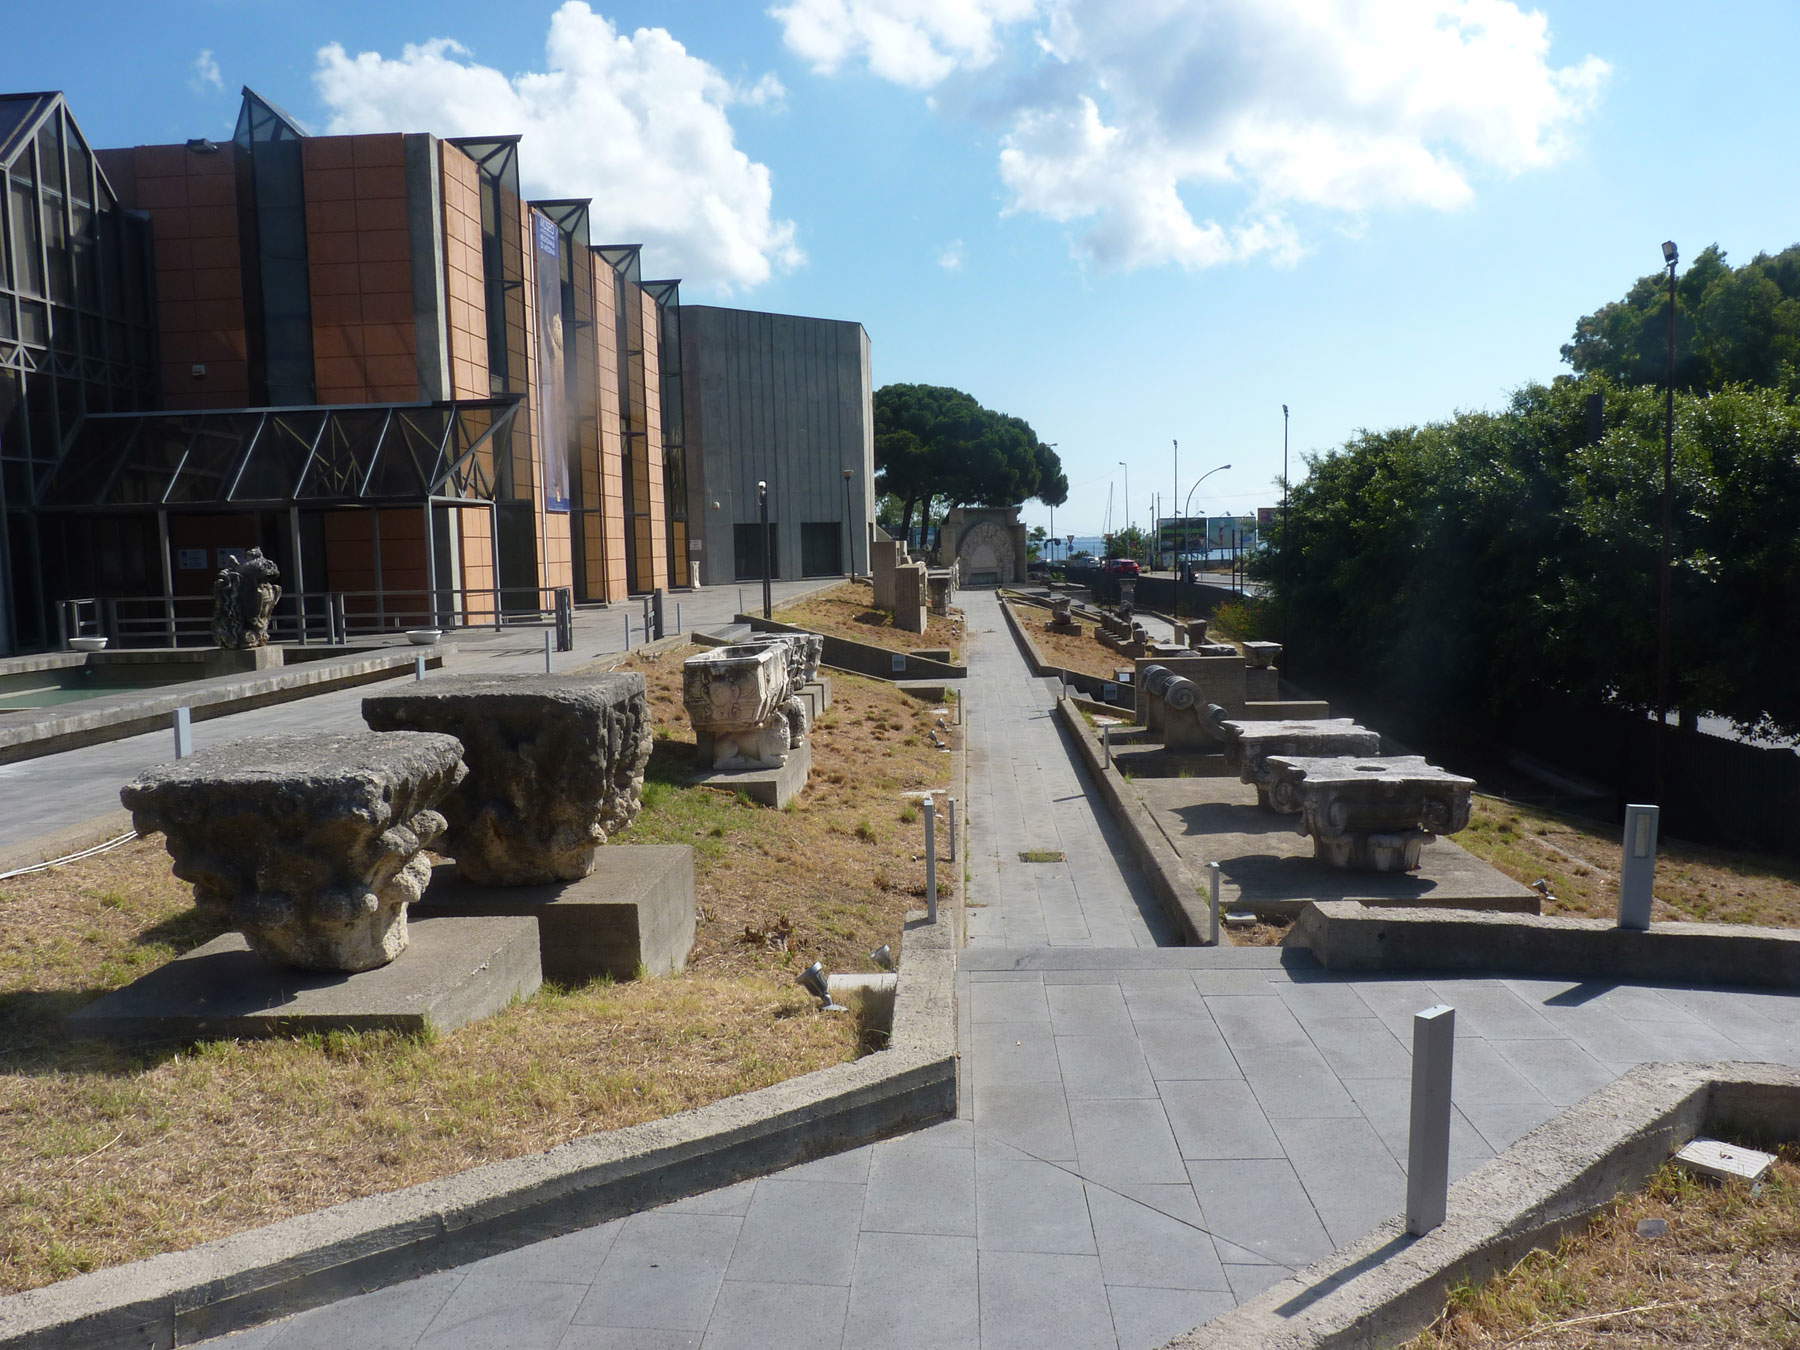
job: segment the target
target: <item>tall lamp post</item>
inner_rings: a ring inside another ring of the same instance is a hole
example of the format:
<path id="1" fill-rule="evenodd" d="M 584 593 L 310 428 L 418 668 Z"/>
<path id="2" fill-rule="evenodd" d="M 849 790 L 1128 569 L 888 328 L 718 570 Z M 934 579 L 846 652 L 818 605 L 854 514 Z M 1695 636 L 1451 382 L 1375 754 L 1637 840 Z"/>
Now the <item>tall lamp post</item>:
<path id="1" fill-rule="evenodd" d="M 757 480 L 757 488 L 762 545 L 762 573 L 763 617 L 767 620 L 772 618 L 772 550 L 768 503 L 768 486 L 766 480 Z"/>
<path id="2" fill-rule="evenodd" d="M 1676 364 L 1677 246 L 1672 240 L 1662 243 L 1663 256 L 1668 272 L 1668 302 L 1666 339 L 1665 410 L 1663 469 L 1660 508 L 1661 525 L 1658 570 L 1657 725 L 1653 748 L 1653 774 L 1657 802 L 1663 801 L 1665 784 L 1665 745 L 1670 696 L 1672 582 L 1672 503 L 1674 388 Z"/>
<path id="3" fill-rule="evenodd" d="M 1125 520 L 1124 529 L 1127 533 L 1131 527 L 1131 520 L 1129 482 L 1129 467 L 1126 461 L 1118 461 L 1119 465 L 1125 469 L 1125 489 L 1124 506 Z"/>
<path id="4" fill-rule="evenodd" d="M 1190 518 L 1191 503 L 1194 492 L 1205 479 L 1220 471 L 1228 470 L 1232 467 L 1230 463 L 1226 463 L 1204 473 L 1191 486 L 1184 500 L 1181 514 L 1184 522 Z M 1180 574 L 1177 570 L 1175 587 L 1176 593 L 1176 618 L 1180 619 Z M 1184 525 L 1184 552 L 1186 542 Z M 1177 561 L 1178 570 L 1180 556 L 1178 552 Z"/>
<path id="5" fill-rule="evenodd" d="M 1283 658 L 1287 662 L 1288 654 L 1286 648 L 1289 638 L 1287 617 L 1291 584 L 1291 541 L 1288 534 L 1289 518 L 1289 409 L 1285 402 L 1282 406 L 1283 418 L 1283 491 L 1281 524 L 1282 528 L 1282 597 L 1280 619 L 1280 633 L 1284 647 Z"/>
<path id="6" fill-rule="evenodd" d="M 847 576 L 856 576 L 855 561 L 854 538 L 851 529 L 852 516 L 850 502 L 851 487 L 855 472 L 848 466 L 841 470 L 844 487 L 844 529 L 846 550 L 845 563 Z"/>

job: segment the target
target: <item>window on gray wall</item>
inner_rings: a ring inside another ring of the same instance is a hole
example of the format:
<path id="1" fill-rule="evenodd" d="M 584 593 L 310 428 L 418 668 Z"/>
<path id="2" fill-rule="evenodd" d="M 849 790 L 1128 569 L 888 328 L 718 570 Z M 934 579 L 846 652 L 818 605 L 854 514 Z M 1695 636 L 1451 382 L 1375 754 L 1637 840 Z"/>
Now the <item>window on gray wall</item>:
<path id="1" fill-rule="evenodd" d="M 734 525 L 734 551 L 735 575 L 738 580 L 760 579 L 763 574 L 763 527 L 758 523 Z M 768 527 L 773 559 L 770 576 L 780 577 L 778 525 L 772 520 Z"/>
<path id="2" fill-rule="evenodd" d="M 801 523 L 801 575 L 806 576 L 838 575 L 844 571 L 841 560 L 843 529 L 841 521 Z"/>

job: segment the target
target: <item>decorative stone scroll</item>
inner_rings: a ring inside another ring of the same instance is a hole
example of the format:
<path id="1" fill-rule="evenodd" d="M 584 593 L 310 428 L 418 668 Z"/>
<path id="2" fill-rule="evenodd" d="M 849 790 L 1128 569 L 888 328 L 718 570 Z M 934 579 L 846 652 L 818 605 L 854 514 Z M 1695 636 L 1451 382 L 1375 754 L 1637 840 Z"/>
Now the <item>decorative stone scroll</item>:
<path id="1" fill-rule="evenodd" d="M 1270 796 L 1280 798 L 1291 792 L 1301 808 L 1296 832 L 1313 836 L 1315 857 L 1341 869 L 1400 873 L 1418 868 L 1423 845 L 1439 835 L 1456 832 L 1468 825 L 1474 780 L 1449 773 L 1414 755 L 1385 758 L 1273 756 L 1266 761 L 1277 779 Z"/>
<path id="2" fill-rule="evenodd" d="M 250 738 L 145 771 L 121 789 L 121 799 L 140 833 L 162 832 L 177 876 L 191 884 L 199 912 L 242 932 L 250 948 L 272 963 L 312 970 L 355 972 L 391 963 L 407 946 L 407 906 L 418 899 L 431 875 L 423 850 L 445 830 L 445 817 L 435 808 L 464 776 L 460 741 L 446 734 L 362 734 Z"/>
<path id="3" fill-rule="evenodd" d="M 222 648 L 249 649 L 266 646 L 269 639 L 269 625 L 273 610 L 283 591 L 277 583 L 280 570 L 256 548 L 252 548 L 240 559 L 232 554 L 230 562 L 217 573 L 213 587 L 212 631 L 215 642 Z"/>
<path id="4" fill-rule="evenodd" d="M 554 675 L 441 677 L 363 700 L 363 718 L 377 730 L 443 731 L 461 739 L 470 774 L 443 807 L 450 828 L 441 851 L 455 858 L 462 878 L 483 886 L 526 886 L 578 880 L 593 870 L 597 848 L 633 821 L 641 808 L 643 778 L 654 738 L 642 673 L 616 672 L 587 676 Z"/>

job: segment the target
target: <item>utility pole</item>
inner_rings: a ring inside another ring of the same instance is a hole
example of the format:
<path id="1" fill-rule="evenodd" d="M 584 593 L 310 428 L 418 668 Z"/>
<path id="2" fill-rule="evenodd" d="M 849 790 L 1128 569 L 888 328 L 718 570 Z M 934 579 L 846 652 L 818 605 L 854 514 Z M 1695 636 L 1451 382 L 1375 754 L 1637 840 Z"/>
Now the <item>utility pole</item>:
<path id="1" fill-rule="evenodd" d="M 1289 408 L 1285 402 L 1282 406 L 1283 418 L 1283 481 L 1282 518 L 1282 590 L 1280 620 L 1280 632 L 1283 644 L 1283 663 L 1291 669 L 1291 654 L 1288 650 L 1289 636 L 1288 616 L 1292 579 L 1291 567 L 1292 541 L 1289 531 Z"/>
<path id="2" fill-rule="evenodd" d="M 1658 569 L 1657 714 L 1653 754 L 1655 794 L 1658 805 L 1665 801 L 1665 744 L 1668 733 L 1667 720 L 1670 704 L 1672 581 L 1671 573 L 1674 388 L 1676 365 L 1677 268 L 1678 248 L 1672 240 L 1661 245 L 1668 272 L 1668 310 L 1666 340 L 1665 427 L 1662 486 L 1660 506 L 1661 533 Z"/>

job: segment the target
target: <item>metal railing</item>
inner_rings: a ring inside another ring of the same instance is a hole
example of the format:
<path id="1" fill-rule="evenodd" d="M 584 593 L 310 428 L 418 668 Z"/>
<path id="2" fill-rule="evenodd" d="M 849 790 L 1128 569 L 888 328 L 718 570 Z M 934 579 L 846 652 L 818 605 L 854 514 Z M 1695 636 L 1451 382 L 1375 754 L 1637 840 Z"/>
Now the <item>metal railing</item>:
<path id="1" fill-rule="evenodd" d="M 507 587 L 488 589 L 404 589 L 283 593 L 270 616 L 270 640 L 277 643 L 345 645 L 360 639 L 394 636 L 415 629 L 462 630 L 475 629 L 550 628 L 555 632 L 557 651 L 573 650 L 573 603 L 570 588 Z M 213 646 L 211 595 L 76 598 L 57 602 L 60 647 L 76 636 L 105 636 L 115 648 Z"/>

